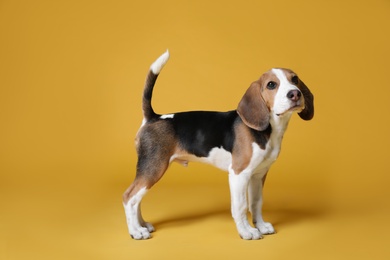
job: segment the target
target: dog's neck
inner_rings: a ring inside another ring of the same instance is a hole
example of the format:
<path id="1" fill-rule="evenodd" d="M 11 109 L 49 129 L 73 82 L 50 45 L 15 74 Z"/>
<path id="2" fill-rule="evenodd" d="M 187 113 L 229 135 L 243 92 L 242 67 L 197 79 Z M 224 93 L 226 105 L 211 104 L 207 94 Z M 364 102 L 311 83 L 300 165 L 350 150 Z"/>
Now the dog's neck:
<path id="1" fill-rule="evenodd" d="M 288 124 L 292 115 L 292 113 L 290 112 L 279 116 L 275 114 L 271 113 L 270 120 L 270 124 L 272 128 L 272 135 L 277 138 L 283 138 L 283 136 L 288 126 Z"/>

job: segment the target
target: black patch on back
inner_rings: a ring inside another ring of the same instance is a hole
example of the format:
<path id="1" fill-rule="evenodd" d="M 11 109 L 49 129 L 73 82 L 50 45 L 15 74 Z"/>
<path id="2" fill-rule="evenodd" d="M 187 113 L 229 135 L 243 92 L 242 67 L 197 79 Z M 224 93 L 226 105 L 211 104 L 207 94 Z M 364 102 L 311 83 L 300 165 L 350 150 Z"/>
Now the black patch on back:
<path id="1" fill-rule="evenodd" d="M 198 157 L 207 157 L 211 149 L 215 147 L 223 148 L 227 151 L 232 152 L 235 137 L 234 132 L 234 125 L 236 120 L 240 120 L 236 111 L 221 112 L 196 111 L 176 113 L 172 119 L 164 119 L 167 120 L 171 120 L 173 127 L 175 131 L 176 137 L 179 142 L 180 146 L 188 152 Z"/>

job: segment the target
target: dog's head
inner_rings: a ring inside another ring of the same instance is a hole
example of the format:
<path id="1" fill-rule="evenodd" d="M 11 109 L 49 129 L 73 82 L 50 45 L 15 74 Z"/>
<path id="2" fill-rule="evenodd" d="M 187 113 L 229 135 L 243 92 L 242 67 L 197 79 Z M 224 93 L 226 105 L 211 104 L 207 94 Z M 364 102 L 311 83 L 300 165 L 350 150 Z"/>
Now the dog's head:
<path id="1" fill-rule="evenodd" d="M 309 120 L 313 118 L 314 114 L 314 99 L 313 95 L 308 88 L 294 72 L 288 69 L 273 69 L 261 75 L 260 79 L 252 83 L 241 100 L 238 106 L 237 111 L 243 121 L 247 126 L 260 131 L 266 129 L 269 124 L 271 114 L 278 117 L 297 112 L 302 119 Z"/>

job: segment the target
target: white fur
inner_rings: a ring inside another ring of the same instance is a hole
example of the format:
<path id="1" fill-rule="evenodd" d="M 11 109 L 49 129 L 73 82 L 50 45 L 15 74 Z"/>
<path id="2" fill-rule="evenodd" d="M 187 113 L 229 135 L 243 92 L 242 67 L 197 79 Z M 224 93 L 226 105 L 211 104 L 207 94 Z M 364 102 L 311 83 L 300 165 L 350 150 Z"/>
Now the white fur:
<path id="1" fill-rule="evenodd" d="M 128 227 L 130 235 L 135 239 L 147 239 L 151 237 L 150 233 L 154 231 L 154 227 L 150 223 L 146 223 L 143 219 L 141 215 L 140 208 L 140 203 L 143 197 L 148 191 L 145 186 L 137 192 L 124 206 L 127 222 Z"/>
<path id="2" fill-rule="evenodd" d="M 258 239 L 262 238 L 261 233 L 258 229 L 251 227 L 246 216 L 248 208 L 247 197 L 248 184 L 252 174 L 252 171 L 248 169 L 245 170 L 239 174 L 236 174 L 230 166 L 229 173 L 229 183 L 231 195 L 231 210 L 232 216 L 235 222 L 239 235 L 244 239 Z"/>
<path id="3" fill-rule="evenodd" d="M 290 109 L 292 104 L 290 100 L 287 97 L 287 93 L 292 90 L 299 90 L 296 86 L 290 83 L 286 77 L 285 73 L 282 70 L 278 69 L 272 69 L 272 72 L 276 75 L 280 82 L 278 91 L 277 92 L 275 96 L 274 104 L 273 108 L 271 108 L 274 113 L 278 115 L 282 114 L 289 110 Z M 297 102 L 302 102 L 303 98 Z"/>
<path id="4" fill-rule="evenodd" d="M 159 74 L 162 69 L 168 60 L 170 56 L 169 53 L 168 49 L 164 54 L 163 54 L 152 64 L 150 68 L 155 75 Z"/>
<path id="5" fill-rule="evenodd" d="M 259 231 L 263 234 L 271 234 L 276 233 L 271 223 L 264 222 L 262 215 L 262 207 L 263 201 L 262 196 L 263 184 L 262 180 L 267 173 L 269 168 L 265 168 L 257 173 L 253 174 L 249 182 L 248 189 L 248 198 L 249 210 L 252 215 L 252 219 L 253 223 Z"/>
<path id="6" fill-rule="evenodd" d="M 170 158 L 170 162 L 174 161 L 183 165 L 186 166 L 188 165 L 188 162 L 196 162 L 207 163 L 212 165 L 222 170 L 228 171 L 229 165 L 230 165 L 232 161 L 232 157 L 231 153 L 227 151 L 222 148 L 215 147 L 210 151 L 208 156 L 206 157 L 198 157 L 194 155 L 190 155 L 186 154 L 186 155 L 175 154 Z"/>
<path id="7" fill-rule="evenodd" d="M 218 168 L 223 170 L 228 171 L 229 165 L 231 164 L 232 160 L 232 154 L 224 149 L 215 147 L 210 151 L 209 155 L 206 159 L 207 162 L 213 165 Z"/>
<path id="8" fill-rule="evenodd" d="M 166 115 L 161 115 L 160 118 L 161 119 L 174 118 L 174 114 L 164 114 Z"/>
<path id="9" fill-rule="evenodd" d="M 144 118 L 143 118 L 140 128 L 141 128 L 146 124 L 147 120 Z"/>

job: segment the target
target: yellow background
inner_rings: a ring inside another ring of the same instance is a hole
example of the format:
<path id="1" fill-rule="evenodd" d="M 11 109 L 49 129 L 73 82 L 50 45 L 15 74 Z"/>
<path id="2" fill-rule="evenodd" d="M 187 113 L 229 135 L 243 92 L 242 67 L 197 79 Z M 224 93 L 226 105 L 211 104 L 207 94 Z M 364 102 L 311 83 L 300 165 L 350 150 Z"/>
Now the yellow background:
<path id="1" fill-rule="evenodd" d="M 390 87 L 389 83 L 390 37 L 390 2 L 386 0 L 358 1 L 173 1 L 41 1 L 1 0 L 0 9 L 0 259 L 293 259 L 390 259 L 389 238 L 389 205 Z M 120 196 L 133 179 L 136 160 L 133 139 L 142 119 L 141 98 L 144 80 L 149 66 L 166 48 L 170 48 L 171 58 L 158 80 L 154 94 L 154 109 L 161 113 L 199 109 L 224 111 L 234 109 L 249 84 L 271 67 L 287 67 L 296 71 L 314 93 L 316 112 L 313 121 L 305 122 L 294 115 L 285 136 L 281 155 L 271 170 L 266 184 L 264 214 L 267 221 L 273 222 L 278 233 L 258 241 L 244 241 L 239 238 L 231 218 L 227 174 L 206 165 L 192 164 L 188 169 L 174 164 L 163 179 L 146 197 L 143 204 L 143 216 L 155 225 L 157 231 L 149 241 L 133 241 L 128 235 Z"/>

